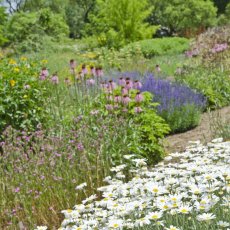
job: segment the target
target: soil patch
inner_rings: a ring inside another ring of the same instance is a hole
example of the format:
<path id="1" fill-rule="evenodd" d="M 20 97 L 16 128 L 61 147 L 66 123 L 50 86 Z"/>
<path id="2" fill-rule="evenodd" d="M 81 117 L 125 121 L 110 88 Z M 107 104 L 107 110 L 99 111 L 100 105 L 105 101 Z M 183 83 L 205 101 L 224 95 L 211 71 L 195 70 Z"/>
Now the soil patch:
<path id="1" fill-rule="evenodd" d="M 193 129 L 186 132 L 177 134 L 171 135 L 165 138 L 164 145 L 165 149 L 168 153 L 175 152 L 180 152 L 184 151 L 189 141 L 195 141 L 199 140 L 204 144 L 211 141 L 211 140 L 216 137 L 213 136 L 212 128 L 214 124 L 216 119 L 224 121 L 229 121 L 230 123 L 230 106 L 228 106 L 215 111 L 203 113 L 202 116 L 199 126 Z"/>

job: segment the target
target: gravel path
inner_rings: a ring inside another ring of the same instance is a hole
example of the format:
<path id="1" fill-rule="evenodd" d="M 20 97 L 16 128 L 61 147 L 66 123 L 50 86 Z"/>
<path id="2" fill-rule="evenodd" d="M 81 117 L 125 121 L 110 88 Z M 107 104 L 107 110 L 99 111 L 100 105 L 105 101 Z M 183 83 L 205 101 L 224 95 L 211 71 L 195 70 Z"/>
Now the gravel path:
<path id="1" fill-rule="evenodd" d="M 183 133 L 172 135 L 169 136 L 165 138 L 164 144 L 166 151 L 170 153 L 173 152 L 180 152 L 184 150 L 188 144 L 189 141 L 196 141 L 200 139 L 201 143 L 206 143 L 210 141 L 214 138 L 212 130 L 213 130 L 213 126 L 216 124 L 215 120 L 220 120 L 226 122 L 227 120 L 230 124 L 230 106 L 218 110 L 207 113 L 202 114 L 200 125 L 193 129 L 189 131 Z"/>

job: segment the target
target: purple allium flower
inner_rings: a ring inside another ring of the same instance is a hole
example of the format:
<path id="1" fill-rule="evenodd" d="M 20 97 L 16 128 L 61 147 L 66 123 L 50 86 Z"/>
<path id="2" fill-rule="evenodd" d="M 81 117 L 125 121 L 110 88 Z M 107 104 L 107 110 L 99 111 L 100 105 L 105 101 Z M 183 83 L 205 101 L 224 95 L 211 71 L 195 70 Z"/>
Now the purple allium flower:
<path id="1" fill-rule="evenodd" d="M 53 74 L 51 78 L 51 82 L 56 85 L 59 83 L 59 79 L 56 73 L 54 74 Z"/>
<path id="2" fill-rule="evenodd" d="M 142 102 L 144 99 L 143 95 L 139 92 L 138 91 L 135 97 L 135 101 L 138 103 Z"/>

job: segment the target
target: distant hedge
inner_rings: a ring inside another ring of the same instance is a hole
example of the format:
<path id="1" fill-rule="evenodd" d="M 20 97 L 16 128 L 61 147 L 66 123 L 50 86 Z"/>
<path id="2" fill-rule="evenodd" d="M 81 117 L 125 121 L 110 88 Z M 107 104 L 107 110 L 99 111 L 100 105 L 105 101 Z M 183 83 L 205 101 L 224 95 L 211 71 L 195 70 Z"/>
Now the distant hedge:
<path id="1" fill-rule="evenodd" d="M 188 49 L 189 49 L 189 40 L 185 38 L 175 37 L 171 37 L 167 38 L 163 38 L 149 39 L 136 42 L 130 44 L 123 48 L 134 52 L 138 49 L 136 48 L 140 48 L 143 54 L 146 58 L 150 58 L 154 56 L 176 54 L 182 53 Z"/>

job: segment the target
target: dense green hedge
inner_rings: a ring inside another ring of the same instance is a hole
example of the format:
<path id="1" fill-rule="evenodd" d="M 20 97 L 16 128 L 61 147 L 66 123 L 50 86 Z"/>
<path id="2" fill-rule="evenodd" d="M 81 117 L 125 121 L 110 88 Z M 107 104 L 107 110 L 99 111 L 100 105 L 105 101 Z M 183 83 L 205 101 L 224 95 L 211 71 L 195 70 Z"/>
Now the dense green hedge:
<path id="1" fill-rule="evenodd" d="M 169 37 L 171 38 L 161 38 L 144 40 L 132 43 L 125 47 L 124 49 L 128 49 L 134 52 L 139 47 L 146 58 L 150 58 L 154 56 L 163 55 L 167 55 L 183 53 L 185 51 L 189 48 L 189 40 L 185 38 L 173 37 Z"/>

